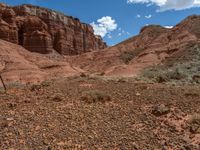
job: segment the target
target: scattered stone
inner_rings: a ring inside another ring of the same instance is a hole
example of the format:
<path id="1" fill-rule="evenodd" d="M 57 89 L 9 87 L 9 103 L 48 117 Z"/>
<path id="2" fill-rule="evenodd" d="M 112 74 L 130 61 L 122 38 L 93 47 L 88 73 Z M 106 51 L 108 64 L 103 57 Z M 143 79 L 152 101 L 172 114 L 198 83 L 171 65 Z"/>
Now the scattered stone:
<path id="1" fill-rule="evenodd" d="M 139 150 L 139 145 L 137 143 L 133 143 L 133 146 L 135 150 Z"/>
<path id="2" fill-rule="evenodd" d="M 194 150 L 195 148 L 196 147 L 191 144 L 187 144 L 185 145 L 180 149 L 183 150 Z"/>
<path id="3" fill-rule="evenodd" d="M 62 146 L 66 145 L 66 143 L 62 141 L 61 141 L 57 143 L 58 146 Z"/>
<path id="4" fill-rule="evenodd" d="M 44 139 L 43 142 L 43 144 L 48 145 L 49 145 L 49 141 L 46 139 Z"/>
<path id="5" fill-rule="evenodd" d="M 53 101 L 55 102 L 59 102 L 63 101 L 63 97 L 61 95 L 57 95 L 53 97 L 52 100 Z"/>
<path id="6" fill-rule="evenodd" d="M 193 115 L 192 115 L 189 121 L 190 125 L 190 132 L 194 134 L 199 133 L 200 133 L 200 114 L 195 114 Z"/>
<path id="7" fill-rule="evenodd" d="M 136 95 L 136 96 L 140 96 L 141 94 L 137 92 Z"/>
<path id="8" fill-rule="evenodd" d="M 41 85 L 32 85 L 31 87 L 31 91 L 37 91 L 41 89 L 42 88 Z"/>
<path id="9" fill-rule="evenodd" d="M 86 73 L 82 73 L 81 72 L 80 77 L 84 78 L 88 76 L 89 75 L 84 74 Z"/>
<path id="10" fill-rule="evenodd" d="M 199 84 L 200 82 L 200 75 L 193 75 L 192 79 L 194 79 L 192 80 Z"/>
<path id="11" fill-rule="evenodd" d="M 152 111 L 152 115 L 153 114 L 156 116 L 161 116 L 169 113 L 170 111 L 170 109 L 166 106 L 164 104 L 160 104 L 162 105 L 156 106 L 154 107 Z"/>
<path id="12" fill-rule="evenodd" d="M 190 127 L 190 132 L 196 134 L 194 133 L 198 133 L 200 130 L 200 129 L 199 125 L 195 124 L 192 124 Z"/>
<path id="13" fill-rule="evenodd" d="M 15 119 L 11 117 L 12 118 L 8 118 L 5 120 L 9 121 L 13 121 Z"/>
<path id="14" fill-rule="evenodd" d="M 9 103 L 8 106 L 10 108 L 14 108 L 18 105 L 15 103 Z"/>
<path id="15" fill-rule="evenodd" d="M 199 97 L 199 93 L 188 93 L 188 92 L 184 94 L 186 97 Z"/>

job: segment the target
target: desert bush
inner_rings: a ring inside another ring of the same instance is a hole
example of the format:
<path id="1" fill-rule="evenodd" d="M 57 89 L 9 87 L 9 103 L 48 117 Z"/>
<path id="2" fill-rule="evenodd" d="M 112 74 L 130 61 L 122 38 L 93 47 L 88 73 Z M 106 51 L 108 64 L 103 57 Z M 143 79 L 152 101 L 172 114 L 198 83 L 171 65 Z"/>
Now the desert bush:
<path id="1" fill-rule="evenodd" d="M 43 87 L 41 85 L 37 84 L 33 84 L 32 86 L 31 84 L 30 90 L 33 91 L 37 91 L 41 89 Z"/>
<path id="2" fill-rule="evenodd" d="M 52 97 L 52 101 L 56 102 L 60 102 L 64 100 L 62 99 L 64 99 L 62 95 L 56 95 Z"/>
<path id="3" fill-rule="evenodd" d="M 169 81 L 168 80 L 168 78 L 165 74 L 161 74 L 156 77 L 155 78 L 156 82 L 161 83 Z"/>
<path id="4" fill-rule="evenodd" d="M 192 76 L 193 81 L 199 84 L 200 84 L 200 75 L 196 74 Z"/>
<path id="5" fill-rule="evenodd" d="M 145 69 L 140 75 L 141 78 L 143 79 L 147 79 L 160 83 L 174 81 L 178 81 L 183 79 L 187 79 L 188 78 L 188 74 L 186 70 L 179 65 L 175 66 L 169 68 L 165 68 L 164 66 L 156 66 L 149 68 Z"/>
<path id="6" fill-rule="evenodd" d="M 42 87 L 46 87 L 50 86 L 51 82 L 49 81 L 43 81 L 41 84 Z"/>
<path id="7" fill-rule="evenodd" d="M 123 52 L 120 56 L 121 60 L 126 64 L 127 64 L 134 58 L 143 50 L 145 49 L 141 48 L 138 48 L 136 49 L 135 49 L 131 51 L 127 51 Z"/>
<path id="8" fill-rule="evenodd" d="M 196 124 L 200 125 L 200 114 L 196 114 L 198 113 L 194 114 L 193 114 L 190 119 L 189 122 L 192 124 Z"/>
<path id="9" fill-rule="evenodd" d="M 129 52 L 125 52 L 121 54 L 123 55 L 120 56 L 122 60 L 125 64 L 128 64 L 135 56 L 133 52 L 131 51 Z"/>
<path id="10" fill-rule="evenodd" d="M 124 78 L 120 78 L 118 79 L 117 80 L 118 83 L 124 83 L 128 81 Z"/>
<path id="11" fill-rule="evenodd" d="M 193 114 L 189 120 L 190 132 L 195 133 L 193 134 L 200 133 L 200 114 L 194 114 L 194 116 Z"/>
<path id="12" fill-rule="evenodd" d="M 111 97 L 106 93 L 102 91 L 96 90 L 92 90 L 84 92 L 83 91 L 81 98 L 81 100 L 89 104 L 93 103 L 97 103 L 99 102 L 104 103 L 111 100 Z"/>
<path id="13" fill-rule="evenodd" d="M 184 79 L 182 78 L 187 78 L 187 75 L 185 71 L 183 70 L 180 69 L 182 68 L 175 68 L 175 69 L 170 72 L 171 71 L 166 72 L 169 73 L 166 75 L 168 75 L 170 79 L 179 80 Z"/>
<path id="14" fill-rule="evenodd" d="M 84 78 L 87 77 L 88 77 L 88 75 L 82 72 L 80 75 L 80 77 Z"/>

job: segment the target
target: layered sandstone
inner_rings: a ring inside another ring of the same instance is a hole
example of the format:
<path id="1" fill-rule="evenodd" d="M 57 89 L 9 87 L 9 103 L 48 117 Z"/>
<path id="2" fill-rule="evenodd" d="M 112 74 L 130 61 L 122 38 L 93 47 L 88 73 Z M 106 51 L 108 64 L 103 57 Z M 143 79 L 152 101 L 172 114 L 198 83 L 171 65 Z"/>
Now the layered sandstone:
<path id="1" fill-rule="evenodd" d="M 64 61 L 63 62 L 62 56 L 59 55 L 55 58 L 50 58 L 46 57 L 42 54 L 38 53 L 31 53 L 21 46 L 0 39 L 0 72 L 3 79 L 6 85 L 16 82 L 21 83 L 36 83 L 55 78 L 79 75 L 81 71 L 79 68 L 73 67 L 68 63 Z M 0 81 L 0 87 L 2 86 Z"/>
<path id="2" fill-rule="evenodd" d="M 74 65 L 90 72 L 98 73 L 110 76 L 135 76 L 139 74 L 143 69 L 153 66 L 165 63 L 167 61 L 173 58 L 174 62 L 178 62 L 177 57 L 183 56 L 188 59 L 187 52 L 191 49 L 187 48 L 200 44 L 200 15 L 194 15 L 188 17 L 184 20 L 172 28 L 173 29 L 168 29 L 158 25 L 152 25 L 143 27 L 138 35 L 133 37 L 114 46 L 101 51 L 93 52 L 74 57 Z"/>
<path id="3" fill-rule="evenodd" d="M 55 50 L 59 53 L 65 55 L 74 55 L 79 54 L 98 49 L 102 49 L 106 47 L 106 45 L 103 41 L 100 36 L 95 36 L 93 29 L 90 25 L 81 23 L 79 19 L 59 13 L 55 11 L 30 5 L 24 5 L 13 7 L 8 6 L 1 3 L 0 8 L 0 39 L 1 39 L 17 44 L 21 45 L 27 49 L 33 52 L 45 53 L 49 53 Z"/>

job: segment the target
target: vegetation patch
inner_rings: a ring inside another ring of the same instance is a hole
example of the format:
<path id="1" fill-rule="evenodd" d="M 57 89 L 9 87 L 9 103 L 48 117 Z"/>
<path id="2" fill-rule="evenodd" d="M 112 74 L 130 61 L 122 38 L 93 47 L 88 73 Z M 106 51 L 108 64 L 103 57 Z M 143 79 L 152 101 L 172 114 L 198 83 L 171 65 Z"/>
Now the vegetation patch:
<path id="1" fill-rule="evenodd" d="M 196 114 L 192 115 L 189 121 L 190 127 L 190 131 L 193 133 L 200 133 L 200 114 Z"/>
<path id="2" fill-rule="evenodd" d="M 54 95 L 56 96 L 52 97 L 52 101 L 56 102 L 60 102 L 64 100 L 63 96 L 61 95 Z"/>
<path id="3" fill-rule="evenodd" d="M 151 81 L 159 83 L 170 82 L 174 82 L 179 83 L 177 82 L 184 83 L 200 83 L 199 81 L 199 77 L 200 76 L 196 75 L 199 71 L 198 72 L 198 67 L 200 64 L 192 63 L 185 63 L 181 64 L 177 64 L 170 67 L 162 66 L 160 65 L 148 68 L 143 71 L 142 72 L 139 76 L 140 79 L 145 80 Z"/>
<path id="4" fill-rule="evenodd" d="M 81 98 L 81 100 L 89 104 L 94 103 L 104 103 L 110 101 L 111 101 L 111 99 L 110 95 L 109 95 L 106 93 L 102 91 L 96 90 L 91 90 L 89 91 L 83 92 Z"/>
<path id="5" fill-rule="evenodd" d="M 182 56 L 178 57 L 178 56 L 173 58 L 173 57 L 167 60 L 161 65 L 159 65 L 151 67 L 144 69 L 138 77 L 139 80 L 151 81 L 161 83 L 167 82 L 185 84 L 200 84 L 200 49 L 198 45 L 187 45 L 186 50 L 185 50 L 187 53 L 183 55 L 184 54 L 179 54 Z"/>
<path id="6" fill-rule="evenodd" d="M 143 49 L 144 48 L 137 48 L 139 49 L 135 49 L 131 51 L 127 51 L 123 52 L 120 56 L 121 60 L 126 64 L 130 64 L 128 63 L 139 54 Z"/>

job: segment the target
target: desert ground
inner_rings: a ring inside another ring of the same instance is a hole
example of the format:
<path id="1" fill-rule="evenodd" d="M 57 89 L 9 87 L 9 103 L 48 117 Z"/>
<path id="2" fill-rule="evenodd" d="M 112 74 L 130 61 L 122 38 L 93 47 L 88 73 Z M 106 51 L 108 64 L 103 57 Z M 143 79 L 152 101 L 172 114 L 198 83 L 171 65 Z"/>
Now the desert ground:
<path id="1" fill-rule="evenodd" d="M 101 150 L 200 150 L 200 27 L 200 15 L 190 15 L 179 23 L 170 28 L 158 25 L 146 25 L 140 30 L 139 34 L 113 46 L 108 46 L 101 36 L 95 35 L 93 27 L 89 24 L 83 23 L 78 19 L 50 9 L 31 5 L 10 6 L 6 4 L 0 3 L 0 76 L 2 80 L 0 84 L 0 150 Z"/>
<path id="2" fill-rule="evenodd" d="M 189 150 L 199 150 L 200 146 L 200 89 L 200 85 L 182 85 L 146 83 L 138 82 L 130 78 L 104 78 L 106 77 L 73 76 L 75 77 L 63 78 L 44 82 L 39 85 L 12 85 L 8 88 L 6 93 L 2 90 L 0 96 L 0 149 L 7 149 L 11 150 L 18 149 L 46 149 L 50 150 L 57 149 L 113 149 L 126 150 L 124 149 L 153 150 L 172 150 L 176 149 Z"/>

